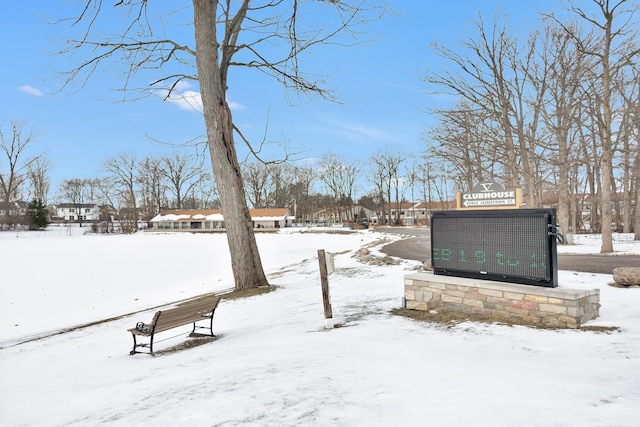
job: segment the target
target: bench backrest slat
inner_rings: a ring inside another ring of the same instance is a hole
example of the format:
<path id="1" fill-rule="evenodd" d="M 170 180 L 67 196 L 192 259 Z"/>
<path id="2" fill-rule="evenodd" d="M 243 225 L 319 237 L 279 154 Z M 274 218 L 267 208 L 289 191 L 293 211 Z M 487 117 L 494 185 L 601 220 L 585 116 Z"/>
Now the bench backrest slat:
<path id="1" fill-rule="evenodd" d="M 160 311 L 158 316 L 154 317 L 155 323 L 155 332 L 161 332 L 175 327 L 192 323 L 207 317 L 217 308 L 220 298 L 216 297 L 205 300 L 190 302 L 175 308 Z"/>

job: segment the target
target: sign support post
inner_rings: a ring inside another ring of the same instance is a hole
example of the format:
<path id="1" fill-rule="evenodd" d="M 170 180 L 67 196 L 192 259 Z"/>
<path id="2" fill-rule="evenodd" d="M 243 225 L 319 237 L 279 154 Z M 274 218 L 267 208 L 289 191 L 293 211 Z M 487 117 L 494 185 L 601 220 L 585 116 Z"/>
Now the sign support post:
<path id="1" fill-rule="evenodd" d="M 325 329 L 332 329 L 334 325 L 333 322 L 332 309 L 330 299 L 328 277 L 333 271 L 333 258 L 332 254 L 328 254 L 322 249 L 318 249 L 318 255 L 320 274 L 325 322 Z"/>

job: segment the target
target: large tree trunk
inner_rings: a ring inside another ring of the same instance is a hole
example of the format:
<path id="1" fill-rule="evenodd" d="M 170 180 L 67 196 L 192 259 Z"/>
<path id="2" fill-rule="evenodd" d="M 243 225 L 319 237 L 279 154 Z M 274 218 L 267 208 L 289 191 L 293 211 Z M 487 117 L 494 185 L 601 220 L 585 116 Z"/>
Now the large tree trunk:
<path id="1" fill-rule="evenodd" d="M 633 200 L 632 189 L 633 189 L 632 178 L 633 174 L 631 162 L 631 148 L 628 133 L 624 139 L 624 150 L 623 163 L 624 167 L 623 176 L 623 194 L 622 218 L 623 226 L 622 233 L 629 233 L 632 231 L 631 224 L 632 200 Z"/>
<path id="2" fill-rule="evenodd" d="M 640 241 L 640 148 L 636 154 L 634 169 L 635 171 L 635 179 L 636 195 L 634 227 L 634 240 Z"/>
<path id="3" fill-rule="evenodd" d="M 612 37 L 611 30 L 612 22 L 612 17 L 608 15 L 605 30 L 604 51 L 601 58 L 602 66 L 603 102 L 603 121 L 600 134 L 602 139 L 601 174 L 601 198 L 602 220 L 602 238 L 601 253 L 609 253 L 613 252 L 612 232 L 612 217 L 611 202 L 613 151 L 612 140 L 611 80 L 610 67 L 609 61 L 610 59 L 610 49 Z"/>
<path id="4" fill-rule="evenodd" d="M 207 0 L 193 0 L 196 47 L 196 60 L 206 128 L 213 171 L 219 193 L 221 207 L 224 218 L 231 258 L 236 290 L 255 288 L 262 285 L 269 285 L 262 267 L 253 229 L 252 222 L 246 201 L 240 167 L 238 162 L 233 139 L 233 129 L 231 112 L 225 98 L 225 88 L 223 84 L 223 76 L 219 66 L 218 47 L 216 32 L 216 17 L 217 1 Z"/>
<path id="5" fill-rule="evenodd" d="M 559 196 L 558 203 L 558 213 L 557 211 L 558 222 L 565 234 L 570 233 L 570 209 L 568 185 L 569 185 L 569 167 L 567 141 L 567 131 L 564 125 L 560 125 L 556 133 L 558 145 L 558 192 Z M 574 233 L 577 231 L 574 222 Z M 561 124 L 561 119 L 557 121 Z"/>

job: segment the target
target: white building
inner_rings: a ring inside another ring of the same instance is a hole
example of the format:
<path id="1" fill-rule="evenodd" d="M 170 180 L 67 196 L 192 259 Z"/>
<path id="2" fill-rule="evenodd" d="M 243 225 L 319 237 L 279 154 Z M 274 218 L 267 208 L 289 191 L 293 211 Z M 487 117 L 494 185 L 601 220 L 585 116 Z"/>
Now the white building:
<path id="1" fill-rule="evenodd" d="M 164 210 L 150 221 L 151 227 L 146 231 L 179 231 L 206 232 L 225 231 L 225 223 L 221 210 Z M 250 213 L 252 220 L 254 229 L 261 230 L 276 230 L 282 227 L 286 227 L 290 225 L 293 218 L 288 216 L 288 209 L 284 208 L 275 208 L 271 209 L 250 209 Z"/>
<path id="2" fill-rule="evenodd" d="M 62 203 L 54 206 L 54 219 L 68 221 L 96 221 L 100 219 L 100 206 L 96 204 L 84 204 Z"/>

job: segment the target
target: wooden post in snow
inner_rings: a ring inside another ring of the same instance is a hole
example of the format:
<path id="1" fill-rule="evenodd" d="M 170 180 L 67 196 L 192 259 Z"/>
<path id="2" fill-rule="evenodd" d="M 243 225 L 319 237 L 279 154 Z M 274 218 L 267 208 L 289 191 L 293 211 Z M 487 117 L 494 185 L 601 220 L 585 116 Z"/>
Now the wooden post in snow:
<path id="1" fill-rule="evenodd" d="M 333 320 L 332 311 L 329 292 L 328 275 L 333 272 L 333 258 L 331 254 L 326 254 L 324 250 L 320 249 L 318 253 L 321 283 L 323 302 L 325 321 L 325 329 L 333 329 Z"/>

